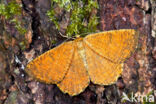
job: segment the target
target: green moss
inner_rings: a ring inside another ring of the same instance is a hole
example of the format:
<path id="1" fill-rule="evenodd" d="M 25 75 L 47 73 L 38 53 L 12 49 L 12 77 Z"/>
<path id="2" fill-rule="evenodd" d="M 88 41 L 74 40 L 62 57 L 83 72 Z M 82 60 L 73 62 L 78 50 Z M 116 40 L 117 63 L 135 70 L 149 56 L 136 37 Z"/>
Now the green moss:
<path id="1" fill-rule="evenodd" d="M 51 42 L 52 44 L 56 44 L 56 40 L 52 40 Z"/>
<path id="2" fill-rule="evenodd" d="M 21 6 L 19 5 L 14 1 L 11 2 L 7 4 L 9 5 L 0 4 L 0 14 L 4 16 L 5 16 L 6 20 L 7 19 L 13 18 L 14 15 L 19 15 L 21 12 Z"/>
<path id="3" fill-rule="evenodd" d="M 21 11 L 21 9 L 22 5 L 17 4 L 16 1 L 14 1 L 14 0 L 10 2 L 6 5 L 2 3 L 0 5 L 0 16 L 4 16 L 4 18 L 14 24 L 15 24 L 16 29 L 22 34 L 26 33 L 26 29 L 21 26 L 21 22 L 18 22 L 20 21 L 16 18 L 14 17 L 17 16 L 21 16 L 22 9 Z"/>
<path id="4" fill-rule="evenodd" d="M 54 7 L 55 8 L 54 4 L 65 10 L 65 11 L 70 13 L 70 24 L 67 26 L 66 33 L 67 36 L 70 37 L 74 35 L 81 34 L 81 36 L 85 36 L 87 32 L 88 33 L 95 32 L 98 24 L 98 18 L 95 13 L 94 15 L 92 12 L 93 10 L 98 9 L 98 3 L 96 1 L 92 0 L 73 1 L 69 0 L 51 0 L 51 10 L 48 11 L 47 14 L 52 22 L 53 22 L 58 30 L 60 29 L 59 22 L 57 19 L 56 15 L 55 17 L 56 11 L 54 11 Z"/>
<path id="5" fill-rule="evenodd" d="M 56 17 L 55 18 L 55 13 L 53 9 L 52 9 L 48 11 L 47 14 L 52 22 L 54 23 L 57 29 L 59 29 L 58 21 Z"/>
<path id="6" fill-rule="evenodd" d="M 16 91 L 12 91 L 9 95 L 7 99 L 4 104 L 16 104 L 17 102 L 17 98 L 18 92 Z"/>
<path id="7" fill-rule="evenodd" d="M 19 45 L 21 49 L 21 50 L 25 50 L 26 48 L 26 43 L 27 45 L 26 41 L 21 41 L 19 44 Z"/>
<path id="8" fill-rule="evenodd" d="M 22 23 L 16 19 L 15 18 L 9 21 L 15 24 L 15 28 L 22 34 L 24 34 L 28 31 L 20 25 L 22 24 Z"/>
<path id="9" fill-rule="evenodd" d="M 146 95 L 147 96 L 143 98 L 143 104 L 155 104 L 155 101 L 151 101 L 154 100 L 154 90 L 150 92 Z M 153 99 L 152 100 L 152 98 L 153 98 Z"/>

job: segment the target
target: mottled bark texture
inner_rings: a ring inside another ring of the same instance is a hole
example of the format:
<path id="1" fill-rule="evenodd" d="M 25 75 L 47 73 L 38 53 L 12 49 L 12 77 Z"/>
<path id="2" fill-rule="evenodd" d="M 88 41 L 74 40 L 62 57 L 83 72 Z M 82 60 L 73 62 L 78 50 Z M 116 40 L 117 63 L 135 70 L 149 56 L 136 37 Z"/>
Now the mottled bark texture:
<path id="1" fill-rule="evenodd" d="M 124 70 L 122 74 L 117 83 L 112 85 L 106 86 L 101 86 L 90 84 L 84 92 L 77 96 L 71 97 L 67 94 L 63 94 L 56 85 L 47 85 L 30 79 L 25 72 L 24 68 L 29 60 L 50 49 L 57 45 L 64 40 L 58 33 L 55 29 L 54 24 L 48 20 L 48 18 L 46 15 L 46 11 L 50 9 L 50 0 L 16 0 L 18 3 L 23 5 L 22 12 L 22 16 L 17 18 L 22 21 L 23 25 L 28 31 L 25 35 L 20 35 L 17 31 L 13 25 L 3 18 L 0 18 L 0 104 L 125 104 L 133 104 L 129 101 L 123 102 L 122 103 L 121 98 L 123 92 L 129 95 L 133 92 L 135 94 L 148 95 L 152 90 L 156 89 L 156 24 L 156 0 L 98 0 L 99 5 L 99 9 L 97 14 L 100 18 L 99 22 L 100 22 L 99 26 L 98 26 L 100 30 L 129 29 L 136 29 L 140 31 L 140 35 L 138 48 L 132 56 L 125 62 L 124 66 Z M 67 25 L 68 21 L 67 21 L 61 17 L 69 18 L 69 14 L 65 13 L 61 10 L 58 10 L 58 17 L 60 18 L 61 30 L 62 34 L 65 31 L 63 27 Z M 25 40 L 29 41 L 23 51 L 19 43 Z M 50 44 L 52 40 L 57 40 L 55 45 Z M 12 0 L 0 0 L 6 3 Z"/>

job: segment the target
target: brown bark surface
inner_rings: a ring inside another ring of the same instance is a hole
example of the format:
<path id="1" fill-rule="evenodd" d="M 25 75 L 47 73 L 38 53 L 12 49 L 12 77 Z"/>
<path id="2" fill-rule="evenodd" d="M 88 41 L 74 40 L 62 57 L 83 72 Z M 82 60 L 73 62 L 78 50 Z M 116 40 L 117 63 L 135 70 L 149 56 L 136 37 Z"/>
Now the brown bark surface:
<path id="1" fill-rule="evenodd" d="M 56 46 L 66 39 L 59 35 L 55 28 L 53 23 L 49 21 L 48 17 L 46 15 L 46 11 L 50 9 L 50 0 L 15 0 L 19 3 L 23 5 L 22 16 L 17 18 L 24 23 L 23 25 L 28 31 L 24 36 L 19 34 L 13 25 L 11 24 L 3 18 L 0 18 L 0 104 L 140 104 L 137 102 L 122 102 L 121 100 L 123 92 L 129 95 L 133 92 L 134 94 L 147 95 L 151 92 L 155 90 L 156 93 L 156 25 L 156 1 L 152 0 L 99 0 L 98 2 L 100 7 L 97 14 L 100 18 L 100 25 L 98 26 L 101 31 L 107 30 L 126 29 L 136 29 L 140 31 L 139 44 L 134 54 L 128 59 L 126 61 L 124 65 L 124 70 L 121 77 L 118 79 L 117 83 L 112 85 L 106 86 L 102 86 L 90 84 L 84 92 L 77 96 L 71 97 L 69 95 L 62 93 L 56 85 L 49 85 L 35 81 L 30 79 L 28 75 L 25 73 L 24 68 L 27 64 L 28 60 L 31 59 Z M 64 27 L 68 21 L 63 18 L 60 22 L 61 26 L 62 24 L 61 33 L 65 32 Z M 27 39 L 27 42 L 25 46 L 25 50 L 22 50 L 22 46 L 18 44 Z M 64 11 L 58 10 L 59 17 L 63 16 L 68 17 L 68 14 L 64 14 Z M 57 40 L 56 44 L 51 44 L 51 40 Z M 6 3 L 12 0 L 4 0 Z"/>

